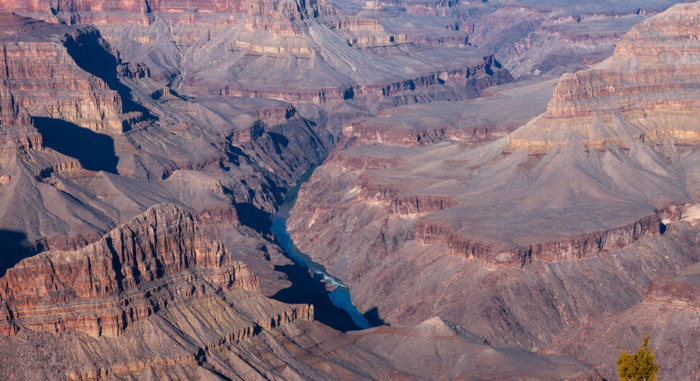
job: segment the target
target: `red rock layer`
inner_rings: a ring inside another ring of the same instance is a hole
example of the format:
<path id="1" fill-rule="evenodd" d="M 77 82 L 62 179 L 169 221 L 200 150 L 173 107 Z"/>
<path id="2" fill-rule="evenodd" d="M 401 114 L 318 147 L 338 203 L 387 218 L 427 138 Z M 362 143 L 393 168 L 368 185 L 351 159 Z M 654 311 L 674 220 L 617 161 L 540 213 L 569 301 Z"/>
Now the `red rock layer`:
<path id="1" fill-rule="evenodd" d="M 579 235 L 564 240 L 549 242 L 539 242 L 528 247 L 516 248 L 508 248 L 472 240 L 468 237 L 447 227 L 436 224 L 431 224 L 429 220 L 422 220 L 417 224 L 415 236 L 416 240 L 425 244 L 431 244 L 442 240 L 447 246 L 451 254 L 462 256 L 470 260 L 478 260 L 488 264 L 520 266 L 532 261 L 553 262 L 579 259 L 597 255 L 605 250 L 621 249 L 632 244 L 642 237 L 660 234 L 660 221 L 657 215 L 651 215 L 628 225 Z"/>
<path id="2" fill-rule="evenodd" d="M 93 28 L 79 29 L 45 23 L 12 14 L 0 13 L 0 79 L 4 80 L 14 96 L 17 105 L 26 108 L 33 115 L 61 119 L 95 131 L 122 132 L 121 116 L 122 106 L 121 98 L 117 92 L 109 89 L 105 82 L 81 69 L 67 51 L 63 41 L 68 36 L 74 39 L 83 34 L 88 34 L 90 38 L 100 38 Z"/>
<path id="3" fill-rule="evenodd" d="M 543 151 L 564 143 L 569 135 L 578 134 L 583 136 L 585 145 L 603 149 L 608 142 L 625 147 L 629 136 L 653 143 L 660 138 L 669 138 L 683 144 L 697 144 L 700 140 L 700 134 L 695 121 L 700 112 L 700 37 L 697 26 L 700 21 L 700 3 L 675 5 L 666 12 L 649 19 L 632 28 L 616 48 L 613 56 L 590 69 L 562 76 L 543 117 L 514 134 L 511 140 L 513 148 L 524 146 Z"/>
<path id="4" fill-rule="evenodd" d="M 222 244 L 205 239 L 198 231 L 191 216 L 178 208 L 167 204 L 161 204 L 148 210 L 128 223 L 110 232 L 97 242 L 77 251 L 54 251 L 42 253 L 24 260 L 9 270 L 0 281 L 0 294 L 5 318 L 0 324 L 0 331 L 6 335 L 12 335 L 21 327 L 42 331 L 61 332 L 70 329 L 82 330 L 94 335 L 118 336 L 130 323 L 144 318 L 172 303 L 204 296 L 216 291 L 237 288 L 248 290 L 258 290 L 258 279 L 250 273 L 245 265 L 232 259 Z"/>
<path id="5" fill-rule="evenodd" d="M 23 150 L 32 149 L 38 149 L 42 148 L 42 140 L 41 136 L 36 129 L 32 127 L 30 118 L 26 110 L 17 107 L 13 97 L 8 88 L 4 80 L 0 80 L 0 155 L 13 154 Z"/>
<path id="6" fill-rule="evenodd" d="M 236 345 L 254 339 L 262 331 L 269 331 L 275 328 L 289 324 L 298 320 L 313 321 L 313 307 L 309 305 L 294 305 L 283 309 L 279 309 L 270 316 L 256 321 L 251 324 L 229 331 L 214 339 L 200 343 L 203 352 L 215 352 L 221 350 L 226 350 L 228 346 Z M 196 354 L 190 354 L 178 357 L 148 359 L 135 362 L 115 364 L 108 367 L 96 367 L 67 372 L 66 376 L 72 380 L 97 380 L 109 377 L 126 378 L 140 375 L 149 368 L 156 369 L 166 373 L 169 367 L 183 366 L 190 367 L 197 367 L 201 362 L 201 352 Z M 209 306 L 200 304 L 200 308 L 210 308 L 217 309 L 217 305 Z M 203 325 L 207 323 L 197 322 Z"/>
<path id="7" fill-rule="evenodd" d="M 126 12 L 143 14 L 152 12 L 175 13 L 226 13 L 230 14 L 239 13 L 278 19 L 279 20 L 300 20 L 310 16 L 313 17 L 325 13 L 330 13 L 330 7 L 323 2 L 311 1 L 307 2 L 303 1 L 298 3 L 292 1 L 218 0 L 205 1 L 201 0 L 132 0 L 128 1 L 116 0 L 42 0 L 28 1 L 0 0 L 0 9 L 31 13 L 75 13 L 98 12 Z"/>
<path id="8" fill-rule="evenodd" d="M 298 102 L 311 102 L 317 104 L 337 102 L 354 98 L 367 97 L 386 97 L 399 96 L 402 92 L 414 90 L 447 83 L 460 86 L 473 91 L 465 97 L 470 98 L 479 96 L 480 92 L 488 87 L 511 82 L 513 78 L 507 70 L 501 68 L 493 56 L 486 56 L 481 64 L 433 73 L 429 73 L 412 79 L 385 84 L 371 85 L 361 85 L 345 88 L 303 89 L 296 89 L 283 91 L 279 90 L 253 89 L 237 88 L 227 85 L 215 92 L 220 95 L 230 95 L 242 97 L 263 97 L 282 100 L 293 103 Z"/>

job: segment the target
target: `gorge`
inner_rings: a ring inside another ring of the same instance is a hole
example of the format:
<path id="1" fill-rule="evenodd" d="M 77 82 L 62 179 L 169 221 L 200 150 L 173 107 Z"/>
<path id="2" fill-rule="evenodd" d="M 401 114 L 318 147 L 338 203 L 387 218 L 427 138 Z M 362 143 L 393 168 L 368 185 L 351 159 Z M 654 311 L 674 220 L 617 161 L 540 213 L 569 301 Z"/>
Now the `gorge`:
<path id="1" fill-rule="evenodd" d="M 389 0 L 385 1 L 0 0 L 0 378 L 10 380 L 388 380 L 616 380 L 615 360 L 621 351 L 634 351 L 648 331 L 660 379 L 700 379 L 700 281 L 700 171 L 699 131 L 700 3 L 666 0 L 616 1 L 521 0 L 483 1 Z"/>
<path id="2" fill-rule="evenodd" d="M 296 200 L 299 188 L 307 181 L 314 169 L 310 169 L 306 174 L 301 177 L 297 185 L 291 188 L 285 196 L 285 201 L 279 208 L 277 212 L 273 217 L 271 228 L 271 232 L 287 256 L 295 262 L 295 264 L 307 270 L 310 274 L 312 278 L 320 278 L 319 281 L 331 288 L 327 296 L 332 305 L 346 312 L 351 319 L 355 326 L 350 328 L 368 329 L 372 327 L 368 319 L 359 312 L 352 302 L 350 293 L 348 287 L 328 273 L 324 267 L 316 263 L 309 257 L 298 249 L 289 235 L 287 231 L 286 222 L 289 217 L 289 212 L 292 208 Z M 325 310 L 331 309 L 326 306 Z M 323 321 L 321 317 L 316 318 Z M 351 327 L 341 327 L 346 329 Z M 320 306 L 315 307 L 318 310 Z"/>

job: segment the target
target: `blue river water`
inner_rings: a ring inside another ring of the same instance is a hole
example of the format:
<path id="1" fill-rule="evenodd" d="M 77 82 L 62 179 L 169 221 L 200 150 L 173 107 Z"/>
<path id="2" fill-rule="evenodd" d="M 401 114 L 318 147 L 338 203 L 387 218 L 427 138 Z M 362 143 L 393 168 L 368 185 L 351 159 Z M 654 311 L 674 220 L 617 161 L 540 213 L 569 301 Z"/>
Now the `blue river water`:
<path id="1" fill-rule="evenodd" d="M 346 311 L 356 325 L 362 329 L 372 328 L 372 326 L 368 321 L 357 309 L 352 303 L 349 288 L 336 278 L 330 275 L 323 266 L 315 262 L 307 255 L 302 252 L 295 246 L 293 241 L 287 231 L 286 222 L 290 212 L 296 200 L 300 186 L 311 176 L 312 169 L 299 180 L 298 184 L 287 193 L 286 200 L 277 213 L 273 218 L 271 230 L 288 257 L 292 259 L 295 263 L 306 268 L 314 274 L 322 277 L 324 281 L 332 285 L 335 289 L 327 295 L 333 305 Z"/>

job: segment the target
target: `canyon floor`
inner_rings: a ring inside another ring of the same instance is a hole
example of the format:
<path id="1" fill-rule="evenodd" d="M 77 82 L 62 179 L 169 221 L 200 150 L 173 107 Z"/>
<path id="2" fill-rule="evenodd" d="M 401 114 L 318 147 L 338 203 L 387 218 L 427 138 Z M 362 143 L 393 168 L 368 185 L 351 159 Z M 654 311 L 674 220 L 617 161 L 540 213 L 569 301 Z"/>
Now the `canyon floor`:
<path id="1" fill-rule="evenodd" d="M 700 380 L 700 53 L 700 4 L 668 0 L 568 2 L 563 0 L 477 1 L 390 0 L 234 1 L 0 0 L 0 378 L 10 380 L 367 380 L 616 380 L 619 352 L 636 350 L 648 332 L 661 379 Z"/>

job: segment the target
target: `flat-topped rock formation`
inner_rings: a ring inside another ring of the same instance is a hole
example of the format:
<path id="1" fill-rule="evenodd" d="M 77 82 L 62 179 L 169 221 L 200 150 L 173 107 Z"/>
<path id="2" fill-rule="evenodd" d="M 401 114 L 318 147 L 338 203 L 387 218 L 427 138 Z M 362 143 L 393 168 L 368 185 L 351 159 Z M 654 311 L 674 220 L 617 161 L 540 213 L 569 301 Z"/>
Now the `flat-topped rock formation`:
<path id="1" fill-rule="evenodd" d="M 586 3 L 567 1 L 510 1 L 492 2 L 464 1 L 456 2 L 433 0 L 391 0 L 378 3 L 389 10 L 393 6 L 404 8 L 409 13 L 426 17 L 444 17 L 449 23 L 448 28 L 467 33 L 469 43 L 495 53 L 496 58 L 518 79 L 554 76 L 583 69 L 606 58 L 613 52 L 615 45 L 630 28 L 648 17 L 658 13 L 679 2 L 671 0 L 628 2 L 615 2 L 595 1 Z"/>
<path id="2" fill-rule="evenodd" d="M 25 2 L 10 0 L 3 0 L 0 4 L 1 8 L 18 12 L 33 13 L 43 13 L 50 11 L 55 14 L 72 14 L 86 12 L 104 13 L 123 12 L 146 14 L 157 12 L 170 13 L 180 13 L 184 12 L 209 14 L 214 13 L 224 13 L 228 14 L 239 13 L 268 18 L 276 18 L 280 20 L 289 20 L 302 19 L 306 17 L 317 17 L 323 8 L 316 0 L 298 6 L 298 2 L 290 1 L 273 2 L 269 1 L 247 1 L 243 2 L 231 1 L 171 0 L 147 1 L 97 0 L 89 1 L 63 0 L 56 1 L 44 0 L 29 2 Z M 321 5 L 326 5 L 322 1 Z"/>
<path id="3" fill-rule="evenodd" d="M 444 141 L 455 141 L 467 143 L 482 143 L 504 137 L 533 116 L 550 99 L 554 85 L 553 80 L 541 83 L 534 82 L 523 85 L 511 85 L 485 89 L 481 98 L 468 102 L 433 102 L 429 104 L 400 107 L 384 110 L 378 113 L 376 117 L 370 117 L 354 119 L 343 126 L 343 136 L 352 142 L 351 145 L 377 145 L 406 147 L 432 144 Z M 371 155 L 380 156 L 382 150 L 367 148 L 374 151 Z M 353 150 L 344 150 L 339 155 L 350 155 Z M 510 108 L 508 113 L 501 112 L 506 105 Z"/>
<path id="4" fill-rule="evenodd" d="M 36 2 L 29 4 L 5 1 L 0 6 L 0 10 L 12 11 L 55 22 L 95 25 L 125 61 L 145 64 L 154 78 L 171 83 L 178 93 L 202 96 L 218 95 L 273 98 L 295 103 L 334 104 L 353 99 L 360 103 L 374 108 L 442 99 L 463 99 L 478 96 L 485 87 L 510 81 L 512 77 L 492 56 L 466 44 L 466 33 L 445 28 L 399 12 L 385 13 L 366 10 L 349 3 L 338 13 L 326 2 L 233 2 L 205 3 L 173 1 L 147 2 Z"/>
<path id="5" fill-rule="evenodd" d="M 700 7 L 695 3 L 675 6 L 662 14 L 651 18 L 634 27 L 618 45 L 613 56 L 590 69 L 562 76 L 545 114 L 511 136 L 512 149 L 525 146 L 536 152 L 542 152 L 575 139 L 588 147 L 600 150 L 611 144 L 623 147 L 629 146 L 629 140 L 641 140 L 651 144 L 658 144 L 668 140 L 682 144 L 696 144 L 699 140 L 695 121 L 700 111 L 698 84 L 697 80 L 700 60 L 700 46 L 694 26 L 700 14 Z"/>
<path id="6" fill-rule="evenodd" d="M 661 303 L 681 310 L 694 302 L 692 288 L 682 282 L 672 285 L 660 277 L 676 275 L 697 261 L 695 216 L 698 192 L 696 168 L 700 153 L 692 140 L 657 134 L 657 140 L 640 136 L 644 129 L 639 112 L 619 109 L 619 98 L 651 99 L 655 106 L 646 109 L 646 126 L 668 131 L 691 130 L 694 116 L 678 106 L 675 99 L 693 100 L 693 77 L 678 76 L 678 86 L 661 76 L 639 75 L 637 85 L 626 88 L 616 80 L 629 70 L 666 66 L 659 59 L 624 58 L 625 66 L 612 66 L 618 55 L 589 70 L 562 78 L 550 99 L 551 86 L 519 84 L 490 89 L 486 97 L 451 108 L 437 104 L 404 107 L 345 123 L 343 140 L 303 187 L 287 225 L 297 246 L 348 285 L 360 311 L 376 311 L 379 317 L 392 324 L 414 324 L 436 314 L 498 344 L 516 344 L 539 352 L 571 332 L 584 332 L 588 324 L 599 327 L 595 337 L 617 337 L 603 333 L 616 317 L 629 316 L 618 331 L 648 327 L 652 335 L 665 335 L 663 326 L 634 320 L 648 303 Z M 694 34 L 677 26 L 695 25 L 694 4 L 677 6 L 636 26 L 625 41 L 648 41 L 652 51 L 657 46 L 694 48 Z M 632 349 L 632 339 L 610 351 L 603 341 L 589 341 L 584 333 L 567 343 L 575 346 L 567 353 L 604 370 L 603 377 L 614 377 L 614 362 L 621 349 Z M 682 378 L 696 371 L 697 355 L 689 341 L 683 340 L 682 349 L 669 350 L 659 362 L 668 378 Z M 593 116 L 552 115 L 554 111 L 572 104 L 590 107 Z M 516 139 L 533 136 L 541 137 L 542 146 L 515 146 Z M 668 67 L 674 59 L 680 70 L 697 63 L 691 52 L 685 61 L 670 54 Z M 674 323 L 675 337 L 696 335 L 689 324 Z M 669 84 L 681 90 L 667 99 L 657 88 Z M 490 135 L 473 134 L 484 120 L 492 124 Z M 608 140 L 601 145 L 587 144 L 602 130 Z M 612 74 L 592 79 L 606 66 Z M 694 353 L 677 362 L 673 353 Z M 621 128 L 609 127 L 607 115 Z M 558 136 L 566 136 L 566 144 L 558 144 Z M 562 353 L 562 345 L 547 353 Z M 453 115 L 469 115 L 467 122 Z M 579 351 L 574 343 L 586 340 Z M 683 319 L 695 319 L 685 312 Z"/>
<path id="7" fill-rule="evenodd" d="M 626 31 L 676 1 L 653 0 L 631 3 L 454 2 L 198 1 L 0 1 L 0 17 L 0 206 L 0 373 L 20 379 L 321 379 L 444 378 L 600 380 L 596 368 L 610 377 L 609 352 L 595 350 L 601 340 L 573 347 L 568 335 L 650 305 L 682 312 L 675 321 L 693 319 L 694 279 L 676 277 L 698 260 L 694 224 L 700 160 L 692 126 L 695 109 L 695 43 L 696 5 L 679 6 Z M 301 175 L 325 157 L 337 142 L 337 147 L 302 189 L 288 226 L 298 246 L 348 284 L 359 310 L 395 326 L 344 334 L 315 321 L 311 305 L 278 303 L 298 291 L 281 272 L 293 267 L 269 233 L 269 218 Z M 674 350 L 659 356 L 665 376 L 679 378 L 695 369 L 674 363 Z M 622 37 L 612 59 L 556 82 L 541 79 L 601 61 Z M 682 361 L 693 365 L 697 351 L 689 350 Z M 512 84 L 514 77 L 536 79 Z M 651 324 L 652 335 L 664 328 Z"/>

